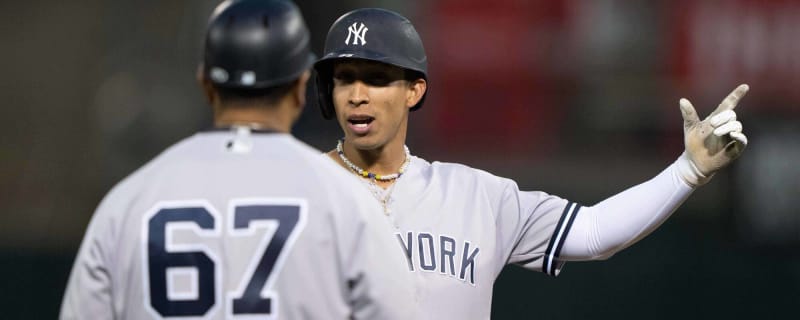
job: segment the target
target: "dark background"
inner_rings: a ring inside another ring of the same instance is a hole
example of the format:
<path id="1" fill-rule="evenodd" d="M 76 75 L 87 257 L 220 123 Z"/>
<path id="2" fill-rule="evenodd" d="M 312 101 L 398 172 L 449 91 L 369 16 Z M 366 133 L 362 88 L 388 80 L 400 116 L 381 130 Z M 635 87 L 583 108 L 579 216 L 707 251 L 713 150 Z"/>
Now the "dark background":
<path id="1" fill-rule="evenodd" d="M 703 115 L 709 113 L 738 83 L 749 83 L 751 91 L 736 110 L 751 142 L 741 159 L 700 189 L 654 234 L 607 261 L 569 263 L 558 279 L 508 266 L 496 284 L 493 315 L 497 319 L 611 319 L 792 318 L 800 299 L 800 182 L 798 129 L 800 94 L 800 1 L 655 1 L 571 0 L 507 1 L 447 0 L 425 1 L 378 0 L 372 1 L 298 1 L 311 29 L 316 53 L 321 53 L 325 33 L 337 16 L 356 7 L 377 6 L 395 10 L 411 18 L 425 42 L 430 64 L 429 96 L 424 108 L 412 114 L 408 144 L 413 153 L 429 160 L 459 162 L 516 180 L 524 190 L 542 190 L 589 205 L 651 177 L 671 163 L 682 151 L 682 124 L 677 101 L 688 97 Z M 217 1 L 33 1 L 0 2 L 0 100 L 3 125 L 0 129 L 0 275 L 0 309 L 4 319 L 55 319 L 71 265 L 92 211 L 111 186 L 171 144 L 210 124 L 210 112 L 194 80 L 206 20 Z M 332 149 L 340 133 L 335 123 L 323 121 L 312 98 L 293 133 L 322 150 Z"/>

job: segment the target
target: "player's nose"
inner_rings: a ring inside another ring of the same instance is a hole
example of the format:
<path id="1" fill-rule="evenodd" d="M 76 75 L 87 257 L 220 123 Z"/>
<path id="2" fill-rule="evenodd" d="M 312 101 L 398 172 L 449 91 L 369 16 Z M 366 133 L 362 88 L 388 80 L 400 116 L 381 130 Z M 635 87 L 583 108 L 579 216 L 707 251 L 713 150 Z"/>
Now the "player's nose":
<path id="1" fill-rule="evenodd" d="M 369 102 L 368 92 L 368 88 L 364 82 L 360 81 L 355 81 L 350 87 L 348 99 L 349 103 L 354 106 L 358 106 L 362 104 L 365 104 Z"/>

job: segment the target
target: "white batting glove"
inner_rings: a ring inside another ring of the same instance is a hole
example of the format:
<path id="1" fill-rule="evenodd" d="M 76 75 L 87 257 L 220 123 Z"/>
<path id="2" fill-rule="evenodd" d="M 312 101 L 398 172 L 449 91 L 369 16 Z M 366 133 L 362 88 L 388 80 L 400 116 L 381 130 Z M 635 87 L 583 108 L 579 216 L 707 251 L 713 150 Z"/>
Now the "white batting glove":
<path id="1" fill-rule="evenodd" d="M 726 166 L 740 156 L 748 142 L 747 138 L 742 132 L 742 123 L 736 120 L 736 114 L 733 110 L 749 89 L 748 85 L 744 84 L 739 86 L 725 98 L 719 106 L 707 117 L 701 121 L 691 103 L 683 97 L 679 102 L 684 122 L 685 151 L 677 161 L 679 172 L 686 182 L 693 186 L 699 186 L 708 182 L 715 172 Z"/>

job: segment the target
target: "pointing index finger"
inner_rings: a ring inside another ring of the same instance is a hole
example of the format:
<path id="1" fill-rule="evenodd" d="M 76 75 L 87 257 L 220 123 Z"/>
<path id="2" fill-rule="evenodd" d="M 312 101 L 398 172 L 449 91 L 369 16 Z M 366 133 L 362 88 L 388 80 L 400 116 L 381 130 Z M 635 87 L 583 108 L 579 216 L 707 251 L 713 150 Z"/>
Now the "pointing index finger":
<path id="1" fill-rule="evenodd" d="M 723 111 L 729 110 L 733 110 L 737 105 L 740 99 L 746 94 L 750 87 L 746 84 L 742 84 L 732 91 L 712 113 L 711 115 L 715 115 Z"/>

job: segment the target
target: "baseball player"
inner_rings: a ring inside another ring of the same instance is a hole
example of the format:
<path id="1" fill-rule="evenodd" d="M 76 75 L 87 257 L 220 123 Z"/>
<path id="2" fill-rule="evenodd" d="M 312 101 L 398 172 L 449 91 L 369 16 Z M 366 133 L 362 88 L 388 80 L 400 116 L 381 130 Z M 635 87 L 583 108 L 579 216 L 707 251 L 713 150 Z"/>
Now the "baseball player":
<path id="1" fill-rule="evenodd" d="M 211 16 L 205 41 L 205 57 L 197 73 L 214 112 L 215 128 L 181 140 L 115 186 L 99 205 L 86 232 L 67 286 L 60 315 L 61 319 L 252 319 L 406 319 L 413 316 L 413 293 L 403 255 L 398 252 L 392 229 L 375 202 L 362 200 L 372 196 L 360 186 L 356 178 L 288 133 L 304 106 L 306 84 L 315 58 L 309 48 L 309 33 L 298 8 L 292 2 L 273 0 L 223 1 Z"/>
<path id="2" fill-rule="evenodd" d="M 314 64 L 320 107 L 325 118 L 335 118 L 345 135 L 327 155 L 361 178 L 362 187 L 369 189 L 395 227 L 395 236 L 406 259 L 405 266 L 416 278 L 421 318 L 438 319 L 485 319 L 490 317 L 493 283 L 505 265 L 514 264 L 550 275 L 558 275 L 565 262 L 606 259 L 652 232 L 698 187 L 740 155 L 748 141 L 733 109 L 749 89 L 745 84 L 736 88 L 709 117 L 701 120 L 688 100 L 680 99 L 680 108 L 684 117 L 685 151 L 669 166 L 653 178 L 591 206 L 586 206 L 540 191 L 521 191 L 514 181 L 459 164 L 427 161 L 412 155 L 405 145 L 409 113 L 422 107 L 427 88 L 427 59 L 419 35 L 407 19 L 391 11 L 369 8 L 348 12 L 334 22 L 327 35 L 323 57 Z"/>

